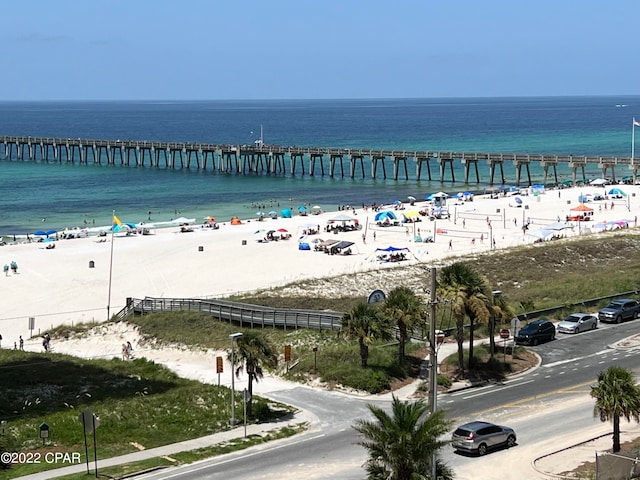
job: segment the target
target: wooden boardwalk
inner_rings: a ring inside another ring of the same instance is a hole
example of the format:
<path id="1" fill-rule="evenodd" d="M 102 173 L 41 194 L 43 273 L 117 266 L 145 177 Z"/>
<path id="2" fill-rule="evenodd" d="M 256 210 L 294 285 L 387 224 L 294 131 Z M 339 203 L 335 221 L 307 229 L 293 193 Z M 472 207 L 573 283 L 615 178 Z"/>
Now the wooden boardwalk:
<path id="1" fill-rule="evenodd" d="M 541 167 L 545 173 L 543 183 L 558 183 L 557 165 L 566 165 L 572 172 L 572 181 L 585 180 L 585 166 L 595 166 L 602 172 L 602 176 L 616 181 L 616 174 L 632 176 L 635 183 L 640 162 L 627 157 L 498 153 L 356 149 L 267 145 L 243 145 L 115 140 L 0 136 L 0 159 L 12 161 L 31 161 L 49 163 L 70 163 L 84 165 L 112 165 L 174 169 L 193 169 L 233 174 L 299 175 L 358 178 L 369 176 L 374 179 L 409 180 L 409 163 L 415 170 L 415 179 L 445 182 L 481 183 L 480 169 L 483 169 L 485 181 L 491 184 L 505 184 L 505 168 L 513 168 L 517 186 L 523 183 L 531 185 L 530 165 Z M 462 166 L 463 178 L 456 178 L 456 170 L 458 165 Z"/>

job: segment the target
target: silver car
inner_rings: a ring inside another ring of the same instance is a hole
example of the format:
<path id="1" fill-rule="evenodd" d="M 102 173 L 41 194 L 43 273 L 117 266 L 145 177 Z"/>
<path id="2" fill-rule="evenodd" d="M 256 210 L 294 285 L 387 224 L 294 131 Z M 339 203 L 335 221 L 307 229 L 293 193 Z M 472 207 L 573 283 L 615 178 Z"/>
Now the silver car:
<path id="1" fill-rule="evenodd" d="M 516 444 L 516 436 L 515 432 L 512 428 L 498 425 L 482 421 L 476 421 L 459 426 L 452 435 L 452 445 L 454 449 L 469 452 L 474 452 L 481 456 L 486 454 L 488 450 L 500 447 L 505 447 L 510 448 Z"/>
<path id="2" fill-rule="evenodd" d="M 561 333 L 578 333 L 590 330 L 596 329 L 598 324 L 598 319 L 595 315 L 584 313 L 573 313 L 567 317 L 556 326 L 557 331 Z"/>

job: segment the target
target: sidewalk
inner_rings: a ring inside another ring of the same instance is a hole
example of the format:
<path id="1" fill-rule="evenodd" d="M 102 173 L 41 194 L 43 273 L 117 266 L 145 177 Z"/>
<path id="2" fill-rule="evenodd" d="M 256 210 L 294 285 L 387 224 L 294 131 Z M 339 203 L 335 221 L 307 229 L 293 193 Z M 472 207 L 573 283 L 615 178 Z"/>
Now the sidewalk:
<path id="1" fill-rule="evenodd" d="M 244 425 L 240 425 L 231 430 L 172 444 L 110 458 L 98 460 L 98 472 L 103 468 L 155 458 L 217 445 L 244 437 Z M 246 430 L 246 435 L 264 435 L 269 432 L 288 426 L 292 426 L 307 422 L 312 425 L 319 421 L 312 413 L 305 411 L 298 411 L 292 417 L 282 421 L 247 425 Z M 45 480 L 70 474 L 86 472 L 86 463 L 65 467 L 41 472 L 16 478 L 27 480 Z M 94 470 L 94 463 L 90 462 L 89 466 L 92 473 Z M 13 473 L 19 471 L 19 465 L 12 469 Z"/>

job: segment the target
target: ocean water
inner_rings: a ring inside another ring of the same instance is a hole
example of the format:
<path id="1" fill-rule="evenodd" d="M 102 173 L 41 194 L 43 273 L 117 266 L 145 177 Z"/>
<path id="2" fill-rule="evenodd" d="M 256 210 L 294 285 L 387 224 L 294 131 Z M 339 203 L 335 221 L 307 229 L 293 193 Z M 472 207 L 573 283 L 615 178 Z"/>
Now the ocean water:
<path id="1" fill-rule="evenodd" d="M 640 96 L 613 97 L 561 97 L 462 99 L 319 100 L 163 102 L 0 102 L 0 135 L 70 138 L 119 139 L 246 144 L 259 138 L 262 125 L 265 144 L 354 148 L 630 156 L 632 117 L 640 118 Z M 332 178 L 308 175 L 241 175 L 196 171 L 112 166 L 72 165 L 13 160 L 0 160 L 0 234 L 27 234 L 36 230 L 109 224 L 114 209 L 121 220 L 129 222 L 151 221 L 167 221 L 180 216 L 199 219 L 210 214 L 224 222 L 235 216 L 253 218 L 256 211 L 316 205 L 335 210 L 340 205 L 387 203 L 412 195 L 418 198 L 439 190 L 454 193 L 463 190 L 482 191 L 488 184 L 488 169 L 480 165 L 482 182 L 463 186 L 461 166 L 456 171 L 457 182 L 439 183 L 436 164 L 431 164 L 434 181 L 415 180 L 414 166 L 408 161 L 409 179 Z M 542 180 L 542 170 L 531 166 L 532 181 Z M 515 169 L 504 165 L 508 183 L 514 181 Z M 569 169 L 557 169 L 561 178 L 569 178 Z M 593 166 L 587 176 L 601 176 Z M 392 177 L 391 163 L 387 164 L 387 177 Z M 617 171 L 618 177 L 629 173 Z"/>

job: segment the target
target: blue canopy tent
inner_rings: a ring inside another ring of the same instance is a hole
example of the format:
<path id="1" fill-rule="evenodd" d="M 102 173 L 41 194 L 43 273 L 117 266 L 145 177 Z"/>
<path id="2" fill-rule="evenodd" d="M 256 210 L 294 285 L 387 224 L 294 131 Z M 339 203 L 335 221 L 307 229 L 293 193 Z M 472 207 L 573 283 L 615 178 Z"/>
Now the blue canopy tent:
<path id="1" fill-rule="evenodd" d="M 282 211 L 281 209 L 281 214 L 282 218 L 291 218 L 292 216 L 292 211 L 289 209 L 283 209 Z"/>
<path id="2" fill-rule="evenodd" d="M 377 222 L 379 221 L 383 221 L 387 219 L 392 220 L 397 220 L 397 218 L 394 212 L 390 211 L 381 211 L 383 212 L 378 212 L 375 217 L 375 221 Z"/>

